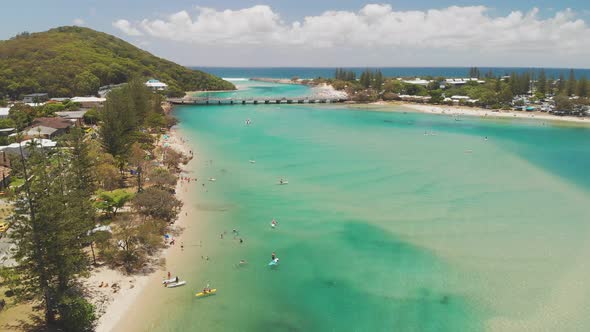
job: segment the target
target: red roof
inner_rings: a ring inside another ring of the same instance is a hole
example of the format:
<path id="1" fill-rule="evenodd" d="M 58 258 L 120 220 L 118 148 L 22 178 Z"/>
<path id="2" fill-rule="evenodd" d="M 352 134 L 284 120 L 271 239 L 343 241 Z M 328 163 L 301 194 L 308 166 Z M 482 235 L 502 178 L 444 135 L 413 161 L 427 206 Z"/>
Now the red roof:
<path id="1" fill-rule="evenodd" d="M 31 127 L 39 126 L 43 126 L 52 128 L 57 129 L 65 129 L 70 127 L 74 124 L 69 120 L 58 117 L 43 117 L 41 118 L 37 118 L 33 120 Z"/>

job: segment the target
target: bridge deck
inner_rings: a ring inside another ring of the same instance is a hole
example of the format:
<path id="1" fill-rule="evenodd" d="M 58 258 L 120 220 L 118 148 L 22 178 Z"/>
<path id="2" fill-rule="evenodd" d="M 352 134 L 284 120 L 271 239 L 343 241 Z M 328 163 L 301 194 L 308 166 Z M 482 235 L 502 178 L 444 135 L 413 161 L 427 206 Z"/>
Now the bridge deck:
<path id="1" fill-rule="evenodd" d="M 266 104 L 294 104 L 317 103 L 340 103 L 348 100 L 345 98 L 325 98 L 315 97 L 277 97 L 255 98 L 204 98 L 168 98 L 168 101 L 173 104 L 214 105 L 234 105 L 257 104 L 263 105 Z"/>

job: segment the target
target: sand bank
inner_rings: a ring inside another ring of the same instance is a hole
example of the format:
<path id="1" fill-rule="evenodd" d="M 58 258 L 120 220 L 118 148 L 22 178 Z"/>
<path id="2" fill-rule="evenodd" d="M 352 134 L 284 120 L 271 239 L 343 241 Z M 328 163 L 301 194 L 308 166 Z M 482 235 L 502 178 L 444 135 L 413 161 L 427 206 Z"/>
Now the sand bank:
<path id="1" fill-rule="evenodd" d="M 455 116 L 474 116 L 486 118 L 512 118 L 534 120 L 557 121 L 586 124 L 586 125 L 590 125 L 590 119 L 570 116 L 558 116 L 540 112 L 528 112 L 506 111 L 494 111 L 486 109 L 468 107 L 437 105 L 402 103 L 389 103 L 381 102 L 375 104 L 383 106 L 391 105 L 392 106 L 397 105 L 418 112 L 432 114 L 439 114 Z"/>

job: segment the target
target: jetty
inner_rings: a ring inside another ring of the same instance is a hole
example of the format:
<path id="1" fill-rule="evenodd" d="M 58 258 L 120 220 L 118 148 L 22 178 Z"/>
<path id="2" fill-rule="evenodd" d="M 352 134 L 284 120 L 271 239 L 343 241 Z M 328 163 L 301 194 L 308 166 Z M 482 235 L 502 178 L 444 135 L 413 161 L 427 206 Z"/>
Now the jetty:
<path id="1" fill-rule="evenodd" d="M 336 98 L 316 97 L 313 96 L 309 97 L 270 97 L 248 98 L 215 98 L 201 97 L 179 98 L 170 98 L 166 99 L 172 104 L 179 105 L 265 105 L 288 104 L 319 104 L 342 103 L 347 101 L 347 98 Z"/>

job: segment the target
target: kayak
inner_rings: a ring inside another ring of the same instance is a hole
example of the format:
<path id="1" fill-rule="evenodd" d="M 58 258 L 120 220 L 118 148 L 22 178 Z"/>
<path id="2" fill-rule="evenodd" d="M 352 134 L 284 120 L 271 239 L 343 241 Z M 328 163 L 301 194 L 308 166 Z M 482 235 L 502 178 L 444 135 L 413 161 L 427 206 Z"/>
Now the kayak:
<path id="1" fill-rule="evenodd" d="M 284 182 L 279 182 L 276 184 L 281 185 L 286 185 L 290 182 L 286 181 L 282 181 Z"/>
<path id="2" fill-rule="evenodd" d="M 169 288 L 173 288 L 185 285 L 186 283 L 186 281 L 180 281 L 178 282 L 174 282 L 166 284 L 166 287 Z"/>
<path id="3" fill-rule="evenodd" d="M 213 295 L 216 293 L 217 289 L 211 289 L 210 291 L 206 293 L 202 292 L 199 292 L 194 296 L 199 297 L 204 297 L 208 296 Z"/>

